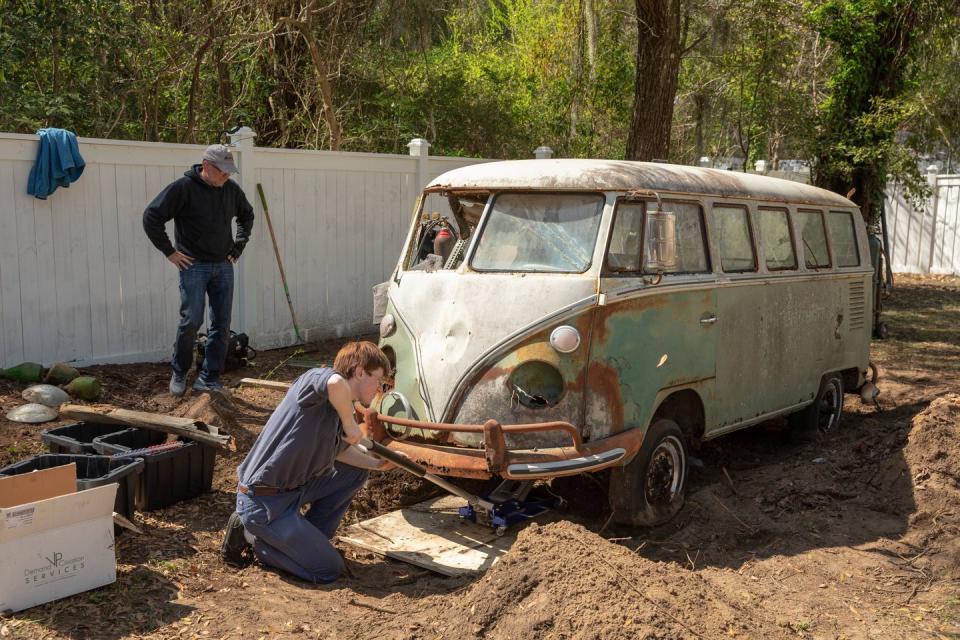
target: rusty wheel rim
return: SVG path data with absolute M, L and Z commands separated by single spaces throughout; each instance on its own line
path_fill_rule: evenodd
M 681 491 L 683 482 L 685 461 L 682 443 L 674 436 L 669 436 L 658 444 L 652 453 L 646 476 L 645 489 L 647 502 L 652 505 L 666 505 L 671 503 Z
M 817 419 L 818 429 L 823 433 L 827 433 L 833 430 L 839 421 L 843 401 L 842 394 L 836 379 L 831 379 L 825 387 L 819 403 Z

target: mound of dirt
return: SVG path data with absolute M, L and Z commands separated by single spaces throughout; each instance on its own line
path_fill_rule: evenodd
M 905 452 L 905 456 L 912 470 L 945 476 L 956 485 L 960 466 L 960 394 L 949 394 L 932 401 L 926 409 L 914 417 L 911 431 Z
M 172 411 L 171 415 L 196 419 L 210 426 L 214 426 L 230 434 L 234 433 L 239 429 L 236 417 L 237 411 L 231 398 L 224 393 L 203 393 L 192 397 L 178 406 Z
M 912 420 L 911 431 L 903 454 L 913 479 L 916 510 L 910 517 L 910 542 L 929 554 L 931 564 L 938 569 L 948 571 L 953 575 L 960 576 L 960 394 L 948 394 L 935 400 Z
M 647 638 L 670 639 L 676 638 L 737 636 L 748 633 L 756 637 L 786 637 L 784 629 L 775 623 L 755 617 L 754 612 L 727 597 L 700 574 L 686 570 L 674 564 L 650 561 L 573 523 L 559 522 L 540 526 L 533 524 L 521 532 L 513 548 L 481 579 L 449 606 L 440 627 L 446 630 L 442 637 L 476 637 L 494 639 L 546 637 L 624 639 Z

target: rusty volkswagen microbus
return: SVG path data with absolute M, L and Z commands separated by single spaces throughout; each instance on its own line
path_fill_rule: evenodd
M 856 205 L 842 196 L 811 186 L 762 176 L 665 164 L 591 160 L 528 160 L 479 164 L 444 173 L 425 188 L 398 264 L 384 292 L 379 343 L 394 365 L 392 385 L 367 413 L 367 422 L 388 444 L 439 475 L 472 478 L 536 479 L 611 469 L 609 494 L 616 521 L 647 526 L 667 521 L 682 505 L 688 466 L 688 445 L 784 415 L 800 435 L 831 430 L 839 421 L 844 394 L 859 391 L 867 384 L 872 286 L 866 229 Z

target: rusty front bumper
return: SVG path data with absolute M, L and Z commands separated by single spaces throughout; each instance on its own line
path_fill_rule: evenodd
M 523 479 L 556 477 L 600 470 L 632 458 L 642 445 L 643 433 L 638 429 L 632 429 L 597 441 L 584 443 L 577 428 L 567 422 L 503 425 L 494 420 L 489 420 L 483 424 L 459 424 L 437 423 L 381 415 L 375 409 L 364 409 L 364 420 L 369 436 L 394 450 L 404 453 L 412 460 L 438 475 L 482 479 L 496 477 Z M 446 446 L 392 439 L 387 432 L 384 423 L 410 428 L 450 432 L 483 433 L 484 449 Z M 563 431 L 570 436 L 571 446 L 531 450 L 508 450 L 504 434 L 527 433 L 541 431 Z

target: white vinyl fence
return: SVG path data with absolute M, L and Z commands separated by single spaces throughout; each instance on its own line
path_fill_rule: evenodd
M 928 179 L 934 195 L 921 207 L 915 207 L 904 195 L 902 187 L 892 183 L 887 192 L 886 207 L 892 270 L 897 272 L 945 274 L 960 275 L 960 175 L 939 175 L 930 172 Z
M 24 361 L 75 361 L 79 363 L 153 361 L 169 358 L 178 320 L 179 295 L 177 270 L 150 243 L 142 230 L 142 213 L 149 200 L 200 158 L 204 146 L 80 139 L 80 151 L 88 165 L 80 179 L 68 188 L 60 188 L 45 201 L 26 195 L 28 176 L 36 156 L 38 136 L 0 133 L 0 368 Z M 248 332 L 256 349 L 293 344 L 292 325 L 255 184 L 262 183 L 300 327 L 308 340 L 373 330 L 371 286 L 387 279 L 399 255 L 419 191 L 426 182 L 442 172 L 480 160 L 428 156 L 426 143 L 411 142 L 411 156 L 256 148 L 252 132 L 246 129 L 235 136 L 241 183 L 256 213 L 253 235 L 237 267 L 233 320 L 234 329 Z

